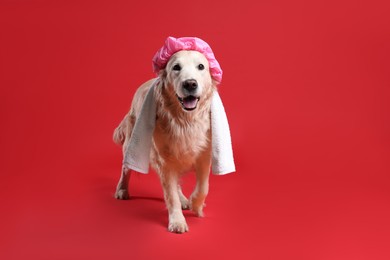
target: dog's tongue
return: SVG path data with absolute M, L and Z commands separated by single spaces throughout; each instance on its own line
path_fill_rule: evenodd
M 184 108 L 188 109 L 192 109 L 196 108 L 198 102 L 198 98 L 197 98 L 193 96 L 188 96 L 190 97 L 187 97 L 183 99 L 183 103 L 182 103 L 184 107 Z

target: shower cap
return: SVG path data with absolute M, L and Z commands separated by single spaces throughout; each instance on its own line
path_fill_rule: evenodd
M 153 60 L 153 69 L 156 74 L 161 70 L 165 68 L 171 56 L 177 52 L 183 50 L 192 50 L 197 51 L 203 54 L 207 59 L 209 63 L 211 77 L 217 82 L 220 83 L 222 79 L 222 70 L 219 64 L 214 55 L 212 50 L 208 44 L 200 38 L 192 37 L 184 37 L 180 38 L 168 37 L 165 42 L 164 46 L 154 55 Z

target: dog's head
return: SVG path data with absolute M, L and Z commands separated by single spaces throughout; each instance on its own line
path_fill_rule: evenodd
M 171 88 L 172 94 L 176 95 L 177 103 L 178 101 L 184 111 L 192 111 L 196 109 L 200 100 L 211 93 L 211 89 L 213 88 L 213 81 L 210 74 L 209 63 L 206 57 L 201 53 L 197 51 L 191 51 L 184 50 L 176 53 L 170 58 L 164 70 L 160 72 L 160 76 L 163 80 L 166 87 Z

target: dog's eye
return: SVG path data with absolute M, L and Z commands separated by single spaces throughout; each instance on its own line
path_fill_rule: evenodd
M 199 64 L 198 67 L 199 70 L 204 70 L 204 65 L 203 64 Z
M 175 65 L 174 65 L 172 69 L 176 71 L 180 71 L 181 70 L 181 66 L 177 64 Z

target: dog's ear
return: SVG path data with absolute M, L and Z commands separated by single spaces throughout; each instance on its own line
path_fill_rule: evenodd
M 213 90 L 217 90 L 218 88 L 218 84 L 219 84 L 216 80 L 215 81 L 212 77 L 211 84 Z
M 158 76 L 163 84 L 163 86 L 167 86 L 168 84 L 167 73 L 166 69 L 163 69 L 159 71 Z

